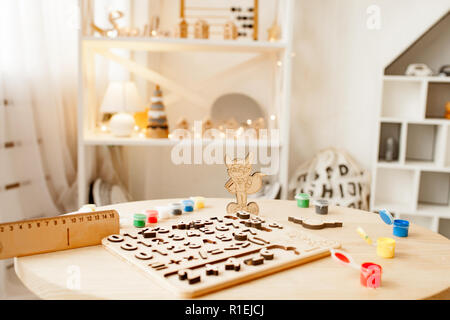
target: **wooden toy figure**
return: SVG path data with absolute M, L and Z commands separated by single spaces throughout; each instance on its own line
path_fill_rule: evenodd
M 176 36 L 180 38 L 187 38 L 188 36 L 188 25 L 185 19 L 183 18 L 182 18 L 177 26 L 176 31 Z
M 234 40 L 238 38 L 238 30 L 236 24 L 232 21 L 227 21 L 224 26 L 224 39 L 227 40 Z
M 225 158 L 225 162 L 230 179 L 226 182 L 225 187 L 229 192 L 236 195 L 236 202 L 232 202 L 227 205 L 227 213 L 232 214 L 242 210 L 256 215 L 259 213 L 259 206 L 254 202 L 247 203 L 247 195 L 255 193 L 261 189 L 263 184 L 262 181 L 263 174 L 259 172 L 252 173 L 252 164 L 253 154 L 249 153 L 245 159 L 236 159 L 232 161 L 227 155 Z
M 202 125 L 202 133 L 204 138 L 207 139 L 211 139 L 212 137 L 211 131 L 210 130 L 214 128 L 214 124 L 213 123 L 209 117 L 207 117 L 203 120 Z
M 194 37 L 197 39 L 208 39 L 209 37 L 209 27 L 208 23 L 204 20 L 199 20 L 195 23 L 194 28 Z
M 182 139 L 186 139 L 190 137 L 189 128 L 189 123 L 186 118 L 182 117 L 176 122 L 175 129 L 177 138 Z

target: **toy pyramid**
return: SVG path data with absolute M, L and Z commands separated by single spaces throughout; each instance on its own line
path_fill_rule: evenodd
M 148 117 L 147 138 L 168 138 L 169 133 L 166 115 L 162 97 L 162 92 L 159 85 L 157 85 L 153 95 L 151 99 L 151 104 L 150 109 L 148 112 Z

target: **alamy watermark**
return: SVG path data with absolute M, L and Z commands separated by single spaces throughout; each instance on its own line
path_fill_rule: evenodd
M 381 28 L 381 8 L 377 5 L 371 5 L 366 9 L 366 13 L 368 16 L 366 21 L 366 25 L 369 30 L 380 30 Z
M 225 164 L 225 157 L 243 159 L 250 151 L 253 155 L 252 164 L 257 164 L 261 165 L 260 171 L 264 174 L 271 175 L 278 173 L 280 164 L 280 151 L 279 147 L 280 139 L 279 129 L 259 129 L 261 130 L 239 128 L 235 130 L 228 129 L 224 132 L 217 129 L 209 129 L 203 132 L 201 121 L 195 121 L 193 131 L 178 129 L 172 132 L 171 138 L 179 142 L 171 149 L 171 160 L 175 165 L 188 164 Z

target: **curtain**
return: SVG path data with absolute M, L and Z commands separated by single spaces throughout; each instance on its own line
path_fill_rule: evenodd
M 77 116 L 78 46 L 78 0 L 0 0 L 0 222 L 4 222 L 58 214 L 76 209 L 76 174 Z M 4 284 L 4 279 L 0 278 L 0 283 Z

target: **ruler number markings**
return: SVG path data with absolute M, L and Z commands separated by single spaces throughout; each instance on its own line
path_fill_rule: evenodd
M 70 219 L 59 217 L 50 218 L 47 220 L 34 221 L 29 223 L 22 223 L 14 222 L 8 225 L 7 223 L 0 227 L 0 233 L 8 232 L 12 232 L 16 230 L 21 230 L 32 229 L 33 227 L 40 228 L 43 226 L 49 227 L 54 226 L 58 226 L 58 220 L 62 225 L 66 225 L 67 220 L 74 224 L 81 222 L 81 223 L 86 222 L 93 222 L 102 220 L 113 219 L 115 218 L 115 213 L 103 213 L 99 214 L 91 214 L 86 216 L 70 218 Z M 53 226 L 51 223 L 53 220 Z M 45 225 L 41 225 L 42 222 Z

